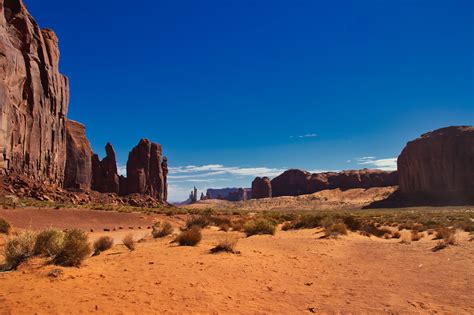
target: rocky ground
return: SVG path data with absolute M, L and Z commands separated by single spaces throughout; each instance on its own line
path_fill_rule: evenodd
M 204 229 L 202 242 L 196 247 L 179 247 L 172 243 L 173 236 L 157 240 L 151 239 L 145 226 L 156 219 L 171 221 L 177 234 L 185 221 L 185 216 L 144 215 L 82 210 L 0 210 L 0 217 L 8 215 L 17 231 L 31 221 L 34 228 L 42 228 L 47 223 L 59 227 L 97 228 L 90 236 L 92 240 L 102 235 L 112 236 L 117 243 L 112 249 L 85 261 L 81 268 L 65 268 L 49 265 L 43 259 L 33 259 L 19 267 L 17 271 L 0 273 L 0 299 L 1 311 L 6 314 L 39 313 L 156 313 L 173 314 L 194 313 L 217 314 L 222 313 L 253 314 L 334 313 L 338 312 L 363 313 L 433 313 L 472 314 L 474 310 L 472 295 L 474 291 L 474 244 L 466 232 L 458 232 L 458 244 L 437 252 L 430 251 L 438 242 L 428 235 L 419 241 L 403 244 L 397 239 L 368 238 L 355 233 L 335 239 L 321 239 L 322 229 L 287 231 L 278 230 L 275 236 L 253 236 L 247 239 L 242 232 L 223 232 L 214 227 Z M 209 250 L 222 239 L 239 239 L 236 248 L 240 254 L 210 254 Z M 136 240 L 149 236 L 144 242 L 138 243 L 135 251 L 131 252 L 119 243 L 124 234 L 133 232 Z M 136 225 L 133 230 L 99 231 L 100 226 Z M 35 215 L 47 217 L 43 222 L 37 221 Z M 54 276 L 48 275 L 53 269 L 60 269 Z M 402 230 L 402 239 L 411 232 Z M 0 247 L 6 239 L 0 236 Z

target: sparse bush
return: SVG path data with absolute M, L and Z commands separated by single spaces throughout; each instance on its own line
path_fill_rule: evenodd
M 24 261 L 33 256 L 34 252 L 35 242 L 36 238 L 36 234 L 30 231 L 27 231 L 6 241 L 4 253 L 5 257 L 6 267 L 8 270 L 15 269 Z
M 392 237 L 393 236 L 389 233 L 385 233 L 383 237 L 385 239 L 391 239 Z
M 46 229 L 38 234 L 36 240 L 34 251 L 34 255 L 42 255 L 54 258 L 60 251 L 63 245 L 65 234 L 63 231 L 54 229 Z
M 276 230 L 276 223 L 270 220 L 263 218 L 255 218 L 245 223 L 244 228 L 244 232 L 246 233 L 247 237 L 249 237 L 253 235 L 263 235 L 265 234 L 274 235 Z
M 237 251 L 235 251 L 235 247 L 237 243 L 237 240 L 235 240 L 225 239 L 217 244 L 215 247 L 210 250 L 212 254 L 213 253 L 218 253 L 222 252 L 231 253 L 237 253 Z
M 161 238 L 169 235 L 173 233 L 173 226 L 167 221 L 162 224 L 160 223 L 154 225 L 153 227 L 152 234 L 153 238 Z
M 290 222 L 285 223 L 281 229 L 285 231 L 293 229 L 312 229 L 317 228 L 322 226 L 323 217 L 319 215 L 305 215 L 298 218 L 297 218 Z
M 226 232 L 228 232 L 230 229 L 230 225 L 225 223 L 220 225 L 219 226 L 220 230 Z
M 328 237 L 332 237 L 334 238 L 340 235 L 347 235 L 347 228 L 345 224 L 343 223 L 334 223 L 326 227 L 325 228 L 325 236 Z
M 203 215 L 197 215 L 199 216 L 194 216 L 188 219 L 185 226 L 185 229 L 190 229 L 195 226 L 202 229 L 210 225 L 211 223 L 209 219 L 209 216 Z
M 392 234 L 392 238 L 396 239 L 400 239 L 401 235 L 402 234 L 398 231 L 396 231 Z
M 197 226 L 193 226 L 191 229 L 183 231 L 179 234 L 175 240 L 180 246 L 195 246 L 201 241 L 202 237 L 201 229 Z
M 233 231 L 239 231 L 239 232 L 244 230 L 245 222 L 246 224 L 246 219 L 242 218 L 239 218 L 239 219 L 231 221 L 231 223 L 230 225 Z
M 435 235 L 435 239 L 444 240 L 449 239 L 452 237 L 454 237 L 455 231 L 455 229 L 448 228 L 444 227 L 438 227 L 440 228 L 436 229 Z
M 424 236 L 424 233 L 419 233 L 418 231 L 414 230 L 411 233 L 411 241 L 417 241 L 421 240 Z
M 91 250 L 87 234 L 80 230 L 75 229 L 66 232 L 61 250 L 55 258 L 54 263 L 59 265 L 66 266 L 79 266 L 85 258 L 91 254 Z
M 343 217 L 343 222 L 347 227 L 349 229 L 352 231 L 356 231 L 360 230 L 361 226 L 361 224 L 359 220 L 350 215 L 348 215 Z
M 128 234 L 123 238 L 122 242 L 130 251 L 134 251 L 135 249 L 135 244 L 134 239 L 132 234 Z
M 11 228 L 11 226 L 9 222 L 1 218 L 0 219 L 0 233 L 7 234 L 7 235 L 10 234 Z
M 97 255 L 111 248 L 112 248 L 113 244 L 114 244 L 114 240 L 112 237 L 108 236 L 103 236 L 96 240 L 93 245 L 94 250 L 94 254 Z

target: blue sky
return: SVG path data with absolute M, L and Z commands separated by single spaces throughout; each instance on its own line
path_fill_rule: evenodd
M 103 156 L 105 142 L 113 142 L 120 165 L 125 165 L 129 150 L 143 137 L 161 143 L 172 167 L 170 178 L 170 200 L 184 200 L 191 188 L 248 186 L 255 175 L 275 175 L 286 168 L 300 168 L 310 170 L 336 170 L 375 167 L 390 169 L 406 142 L 426 132 L 446 125 L 474 125 L 474 2 L 469 0 L 387 0 L 334 1 L 220 0 L 94 1 L 24 0 L 27 6 L 41 27 L 52 27 L 60 37 L 61 69 L 71 80 L 70 118 L 84 123 L 94 151 Z

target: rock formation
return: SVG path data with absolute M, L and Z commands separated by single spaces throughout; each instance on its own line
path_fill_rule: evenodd
M 270 179 L 267 177 L 257 177 L 252 183 L 252 198 L 255 199 L 271 198 L 272 196 L 272 188 Z
M 189 199 L 190 203 L 196 203 L 198 200 L 198 191 L 196 187 L 194 187 L 194 189 L 190 192 Z
M 92 172 L 92 165 L 91 160 L 92 152 L 90 144 L 86 136 L 84 125 L 69 119 L 66 123 L 66 161 L 64 179 L 64 188 L 70 188 L 87 190 L 91 188 Z
M 443 128 L 423 135 L 419 138 L 407 144 L 398 159 L 399 185 L 400 193 L 404 195 L 461 201 L 470 200 L 474 201 L 474 127 L 469 126 Z
M 272 194 L 273 197 L 286 196 L 296 196 L 309 193 L 308 186 L 309 181 L 311 177 L 311 173 L 304 171 L 296 169 L 290 169 L 272 180 L 271 182 Z
M 166 177 L 168 171 L 167 160 L 162 158 L 162 150 L 161 145 L 151 142 L 147 139 L 142 139 L 139 143 L 129 154 L 127 165 L 127 173 L 126 188 L 122 191 L 127 194 L 143 194 L 148 195 L 159 200 L 166 200 L 167 196 Z
M 220 189 L 208 189 L 206 195 L 206 199 L 214 199 L 232 201 L 241 201 L 248 200 L 252 198 L 252 190 L 249 188 L 222 188 Z
M 0 0 L 0 152 L 0 173 L 7 174 L 21 174 L 42 182 L 59 185 L 63 184 L 66 152 L 66 116 L 68 108 L 69 94 L 68 79 L 58 72 L 59 56 L 58 40 L 54 32 L 48 29 L 41 30 L 20 0 Z
M 369 169 L 345 171 L 339 173 L 335 172 L 317 173 L 313 174 L 301 170 L 293 169 L 285 172 L 271 181 L 271 191 L 273 197 L 288 196 L 296 196 L 306 194 L 311 194 L 322 190 L 338 188 L 344 190 L 358 188 L 385 187 L 398 185 L 398 177 L 397 172 L 387 172 L 379 170 L 369 170 Z M 253 182 L 258 181 L 257 179 Z
M 119 178 L 117 169 L 117 165 L 115 153 L 113 146 L 108 142 L 105 147 L 106 157 L 101 161 L 96 153 L 92 157 L 92 189 L 99 192 L 104 193 L 120 193 L 119 182 Z

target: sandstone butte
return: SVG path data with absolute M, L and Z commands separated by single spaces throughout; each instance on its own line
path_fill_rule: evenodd
M 69 98 L 69 79 L 59 72 L 59 48 L 57 35 L 50 29 L 41 29 L 29 13 L 21 0 L 0 1 L 0 88 L 0 174 L 11 176 L 20 175 L 38 183 L 52 185 L 69 189 L 96 190 L 103 193 L 138 194 L 148 195 L 160 201 L 167 201 L 167 159 L 162 156 L 161 146 L 144 139 L 131 151 L 127 167 L 128 178 L 118 176 L 115 153 L 111 144 L 106 145 L 106 157 L 102 160 L 93 153 L 85 132 L 85 126 L 67 118 Z

